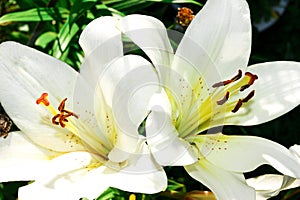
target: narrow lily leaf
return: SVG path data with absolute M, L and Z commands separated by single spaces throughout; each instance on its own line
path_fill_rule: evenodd
M 53 49 L 53 56 L 57 58 L 61 58 L 63 54 L 69 46 L 70 43 L 72 39 L 77 33 L 79 30 L 79 29 L 78 25 L 74 23 L 70 28 L 69 23 L 69 21 L 67 21 L 64 25 L 60 31 L 58 35 L 58 38 L 55 43 L 52 49 Z
M 107 200 L 115 198 L 120 196 L 120 191 L 114 188 L 109 188 L 101 194 L 96 200 Z
M 47 45 L 51 42 L 55 40 L 57 36 L 57 33 L 53 32 L 49 32 L 51 31 L 44 33 L 39 36 L 35 42 L 35 45 L 38 46 L 43 47 L 41 48 L 46 48 Z
M 62 8 L 35 8 L 29 10 L 11 13 L 9 13 L 5 15 L 0 18 L 0 25 L 4 25 L 11 22 L 30 22 L 49 21 L 54 20 L 67 18 L 69 13 L 68 9 Z
M 97 0 L 75 0 L 73 6 L 71 8 L 69 18 L 69 22 L 70 26 L 85 12 L 89 10 L 96 4 Z
M 156 2 L 171 3 L 190 3 L 195 4 L 201 6 L 202 6 L 202 4 L 196 1 L 192 0 L 148 0 L 146 1 Z

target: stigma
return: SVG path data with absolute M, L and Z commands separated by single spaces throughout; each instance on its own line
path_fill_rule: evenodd
M 65 109 L 65 104 L 67 100 L 67 98 L 64 98 L 60 103 L 57 109 L 58 111 L 58 112 L 51 106 L 49 101 L 48 98 L 48 93 L 42 93 L 42 95 L 36 100 L 36 104 L 42 104 L 45 106 L 50 109 L 51 113 L 54 115 L 51 120 L 52 124 L 58 125 L 62 127 L 62 128 L 66 127 L 66 123 L 69 122 L 68 118 L 72 116 L 76 118 L 79 118 L 79 116 L 73 112 L 69 111 L 70 110 Z

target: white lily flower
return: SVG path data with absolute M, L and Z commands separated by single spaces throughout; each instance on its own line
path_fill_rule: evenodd
M 256 189 L 256 199 L 259 200 L 263 200 L 276 196 L 280 191 L 298 187 L 300 186 L 300 179 L 293 178 L 285 175 L 284 176 L 276 174 L 266 174 L 258 177 L 252 178 L 247 179 L 247 184 Z M 300 163 L 300 145 L 295 145 L 291 147 L 290 146 L 290 151 Z
M 157 76 L 151 65 L 143 58 L 136 56 L 123 56 L 123 50 L 120 32 L 99 27 L 94 27 L 95 22 L 91 22 L 83 32 L 80 38 L 80 43 L 83 48 L 86 57 L 82 65 L 80 74 L 64 63 L 38 51 L 14 42 L 5 42 L 0 45 L 0 101 L 5 110 L 21 131 L 11 132 L 6 139 L 0 137 L 0 182 L 33 180 L 34 182 L 19 189 L 18 199 L 68 199 L 72 200 L 84 197 L 92 199 L 97 197 L 106 189 L 111 186 L 127 191 L 145 193 L 155 193 L 165 189 L 167 185 L 167 179 L 163 168 L 155 163 L 143 138 L 139 137 L 138 128 L 147 115 L 147 103 L 157 87 L 152 87 L 153 83 L 157 86 Z M 98 19 L 104 23 L 111 23 L 111 18 L 105 18 Z M 126 146 L 126 154 L 120 150 Z
M 245 0 L 208 0 L 204 7 L 195 17 L 187 29 L 175 53 L 174 54 L 164 25 L 158 20 L 150 16 L 136 15 L 130 15 L 120 19 L 117 24 L 118 29 L 122 32 L 141 48 L 151 60 L 158 72 L 160 83 L 165 91 L 153 97 L 152 110 L 146 121 L 146 134 L 147 142 L 156 161 L 162 165 L 183 165 L 188 173 L 208 187 L 214 192 L 218 199 L 255 199 L 255 190 L 247 185 L 243 173 L 251 171 L 263 164 L 269 164 L 285 175 L 296 178 L 300 178 L 300 165 L 288 150 L 279 144 L 263 138 L 248 136 L 227 136 L 220 134 L 198 135 L 206 130 L 210 133 L 211 128 L 226 125 L 253 125 L 263 123 L 276 118 L 286 113 L 298 105 L 300 101 L 300 63 L 286 61 L 257 64 L 247 67 L 251 48 L 251 25 L 249 8 Z

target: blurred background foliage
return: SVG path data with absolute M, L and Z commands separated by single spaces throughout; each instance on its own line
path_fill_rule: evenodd
M 0 42 L 11 40 L 16 41 L 40 50 L 67 63 L 78 70 L 83 59 L 83 53 L 78 43 L 78 39 L 81 32 L 90 21 L 98 17 L 108 15 L 116 15 L 123 16 L 134 13 L 139 13 L 153 16 L 161 20 L 168 27 L 184 33 L 185 27 L 178 25 L 176 17 L 178 7 L 190 7 L 196 14 L 202 7 L 206 0 L 101 0 L 0 0 Z M 253 37 L 252 52 L 250 60 L 250 64 L 261 62 L 280 60 L 300 61 L 300 22 L 300 0 L 248 0 L 253 24 Z M 213 199 L 212 194 L 200 192 L 206 190 L 204 186 L 190 178 L 182 167 L 165 167 L 169 177 L 169 186 L 166 191 L 155 195 L 132 194 L 111 188 L 102 194 L 98 199 L 199 199 Z M 275 120 L 264 124 L 251 127 L 244 127 L 228 126 L 224 127 L 224 133 L 228 134 L 251 135 L 261 136 L 278 142 L 288 147 L 296 143 L 300 144 L 299 106 L 291 112 Z M 28 182 L 0 183 L 0 200 L 9 200 L 16 199 L 18 187 Z M 272 199 L 300 199 L 300 189 L 292 189 L 281 193 Z M 246 174 L 246 177 L 256 176 L 266 172 L 268 173 L 275 172 L 272 168 L 262 166 L 252 173 Z M 274 20 L 274 24 L 263 30 L 259 30 L 262 20 L 267 21 Z M 273 8 L 282 3 L 287 3 L 282 14 Z M 0 112 L 4 112 L 1 107 Z

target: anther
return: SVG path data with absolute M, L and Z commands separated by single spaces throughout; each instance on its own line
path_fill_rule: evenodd
M 245 98 L 241 99 L 239 99 L 236 105 L 232 111 L 234 113 L 236 112 L 241 108 L 242 104 L 247 102 L 254 96 L 255 92 L 255 90 L 252 90 Z
M 242 76 L 242 70 L 239 69 L 238 72 L 238 74 L 230 80 L 234 81 L 239 80 Z
M 240 91 L 243 91 L 251 86 L 254 82 L 254 81 L 258 79 L 258 76 L 249 72 L 246 72 L 245 75 L 246 76 L 250 77 L 250 79 L 248 83 L 240 88 Z
M 247 102 L 254 96 L 255 90 L 252 90 L 246 97 L 242 99 L 242 102 Z
M 65 100 L 64 98 L 60 104 L 59 103 L 58 109 L 61 113 L 63 111 L 65 106 L 65 102 L 67 99 L 66 97 Z
M 222 99 L 217 101 L 218 106 L 219 105 L 223 105 L 229 98 L 229 91 L 227 91 L 225 95 Z
M 36 100 L 36 104 L 38 104 L 42 103 L 46 106 L 49 106 L 50 104 L 50 102 L 48 100 L 48 93 L 44 93 Z
M 236 105 L 232 111 L 234 113 L 236 113 L 241 107 L 243 102 L 242 99 L 239 99 Z
M 222 86 L 225 86 L 235 81 L 239 80 L 242 76 L 242 71 L 240 70 L 238 70 L 238 74 L 231 79 L 229 80 L 223 81 L 216 83 L 212 86 L 214 88 Z
M 55 115 L 52 119 L 52 123 L 56 125 L 59 125 L 59 121 L 58 123 L 57 120 L 61 115 L 62 114 L 59 114 Z

